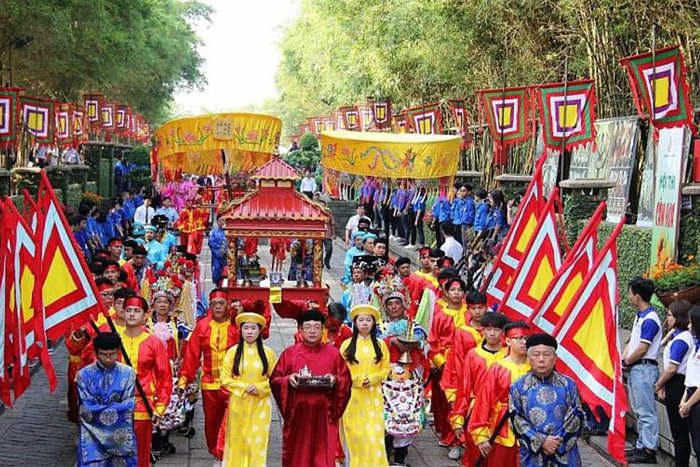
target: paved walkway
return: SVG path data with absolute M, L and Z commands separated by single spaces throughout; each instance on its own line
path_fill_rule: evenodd
M 76 428 L 66 420 L 66 379 L 67 353 L 62 344 L 52 357 L 58 374 L 59 386 L 54 394 L 49 393 L 43 370 L 37 372 L 27 393 L 20 398 L 14 409 L 7 409 L 0 417 L 0 467 L 70 467 L 75 465 Z M 157 467 L 195 467 L 212 465 L 212 459 L 208 453 L 203 436 L 203 418 L 199 404 L 194 423 L 197 435 L 189 440 L 176 435 L 170 437 L 177 449 L 177 453 L 165 457 L 158 463 Z M 410 449 L 407 461 L 414 467 L 457 467 L 461 463 L 447 459 L 447 449 L 437 446 L 437 438 L 432 427 L 423 431 L 415 441 Z M 292 320 L 283 319 L 274 315 L 270 337 L 266 342 L 278 355 L 292 343 L 297 324 Z M 273 410 L 268 455 L 268 466 L 281 466 L 282 433 L 279 411 Z M 344 252 L 337 242 L 331 270 L 324 270 L 324 280 L 331 288 L 331 296 L 337 300 L 340 294 L 338 278 L 342 276 Z M 581 446 L 585 466 L 599 466 L 606 464 L 586 446 Z M 211 289 L 208 247 L 205 246 L 202 258 L 207 289 Z M 260 250 L 266 253 L 267 247 L 261 245 Z M 262 261 L 270 263 L 264 256 Z

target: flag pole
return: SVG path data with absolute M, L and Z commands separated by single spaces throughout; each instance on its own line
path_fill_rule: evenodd
M 566 135 L 567 131 L 566 124 L 567 99 L 568 89 L 568 57 L 566 55 L 564 65 L 564 90 L 563 113 L 562 128 L 561 151 L 560 162 L 561 170 L 559 171 L 560 175 L 560 181 L 567 179 L 569 175 L 567 166 L 566 143 Z
M 656 22 L 652 26 L 652 74 L 650 86 L 650 107 L 649 112 L 650 124 L 653 132 L 653 126 L 655 115 L 655 85 L 656 69 L 655 71 L 656 63 Z

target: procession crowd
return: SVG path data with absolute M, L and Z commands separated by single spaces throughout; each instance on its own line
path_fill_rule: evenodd
M 88 203 L 72 223 L 108 313 L 86 329 L 75 329 L 65 341 L 69 351 L 69 419 L 79 425 L 78 466 L 147 466 L 176 451 L 170 435 L 197 436 L 192 425 L 195 402 L 201 397 L 204 416 L 204 437 L 215 466 L 265 466 L 273 397 L 283 418 L 283 467 L 407 465 L 408 448 L 419 433 L 432 422 L 449 457 L 467 466 L 581 466 L 578 442 L 585 430 L 608 428 L 595 409 L 582 405 L 575 381 L 555 370 L 558 344 L 552 336 L 532 332 L 528 323 L 509 320 L 479 292 L 510 217 L 502 194 L 458 185 L 454 200 L 441 200 L 433 215 L 440 248 L 419 246 L 420 267 L 415 272 L 408 257 L 389 260 L 381 223 L 394 221 L 404 213 L 376 217 L 378 230 L 373 230 L 363 202 L 346 225 L 346 240 L 353 243 L 345 255 L 344 292 L 338 302 L 295 301 L 278 304 L 242 300 L 225 287 L 227 246 L 220 218 L 208 234 L 215 289 L 204 295 L 199 257 L 210 216 L 197 192 L 179 213 L 169 206 L 167 197 L 156 211 L 143 193 L 116 203 L 112 213 L 114 231 L 105 232 Z M 676 444 L 677 465 L 688 465 L 691 441 L 698 442 L 700 355 L 695 356 L 700 329 L 700 309 L 679 301 L 669 309 L 670 332 L 665 338 L 658 314 L 650 303 L 654 282 L 639 278 L 630 283 L 628 300 L 640 310 L 622 359 L 630 369 L 630 383 L 640 436 L 628 459 L 632 462 L 654 463 L 659 433 L 653 393 L 665 400 Z M 277 356 L 266 344 L 273 310 L 298 320 L 296 343 Z M 664 343 L 664 373 L 659 377 L 656 359 Z M 298 238 L 285 244 L 291 253 L 304 242 Z M 242 255 L 257 256 L 242 245 Z

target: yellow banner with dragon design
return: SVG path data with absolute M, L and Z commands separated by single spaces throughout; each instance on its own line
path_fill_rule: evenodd
M 282 123 L 280 119 L 270 115 L 246 113 L 219 113 L 192 117 L 180 118 L 168 121 L 155 132 L 155 144 L 152 150 L 152 161 L 157 164 L 167 179 L 173 178 L 176 173 L 181 172 L 203 175 L 229 173 L 235 173 L 252 170 L 266 163 L 277 150 L 279 145 Z M 222 149 L 226 157 L 226 167 L 222 155 Z
M 457 170 L 460 151 L 461 137 L 450 135 L 397 134 L 389 133 L 363 133 L 351 131 L 329 131 L 321 133 L 322 164 L 325 168 L 356 175 L 390 178 L 407 178 L 424 179 L 454 176 Z

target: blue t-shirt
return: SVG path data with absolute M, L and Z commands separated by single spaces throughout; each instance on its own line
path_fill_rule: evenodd
M 461 222 L 462 225 L 470 226 L 474 223 L 475 213 L 475 204 L 474 200 L 470 195 L 463 200 L 463 202 L 460 214 Z
M 450 220 L 451 214 L 451 204 L 447 196 L 442 196 L 440 200 L 438 201 L 440 204 L 438 221 L 441 223 Z
M 487 224 L 491 208 L 490 205 L 482 201 L 477 204 L 474 222 L 474 230 L 478 232 L 488 230 Z
M 461 225 L 462 221 L 460 213 L 462 209 L 464 203 L 464 199 L 459 198 L 455 198 L 451 206 L 451 220 L 454 225 Z

